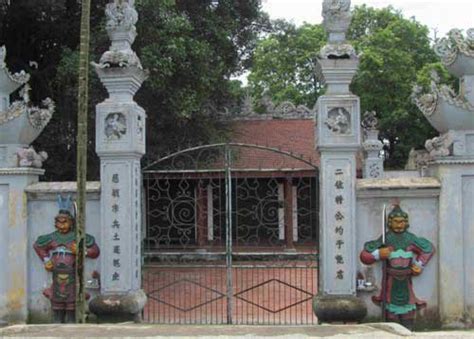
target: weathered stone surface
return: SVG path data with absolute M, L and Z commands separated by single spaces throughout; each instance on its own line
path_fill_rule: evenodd
M 130 321 L 141 322 L 141 311 L 144 307 L 147 300 L 147 296 L 143 290 L 137 290 L 127 294 L 109 295 L 100 295 L 93 299 L 89 304 L 89 310 L 98 317 L 99 322 L 117 322 Z
M 315 314 L 318 318 L 319 322 L 360 322 L 367 314 L 367 309 L 365 302 L 353 296 L 317 295 L 313 300 L 313 309 Z

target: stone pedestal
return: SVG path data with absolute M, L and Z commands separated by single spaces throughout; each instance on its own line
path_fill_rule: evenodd
M 132 98 L 147 76 L 131 46 L 136 36 L 135 27 L 137 16 L 132 1 L 112 1 L 107 6 L 107 31 L 112 42 L 109 50 L 103 54 L 99 64 L 94 64 L 97 73 L 109 94 L 109 98 L 96 106 L 96 151 L 101 160 L 101 218 L 102 240 L 101 271 L 101 295 L 90 302 L 89 309 L 103 322 L 120 322 L 128 320 L 140 321 L 141 312 L 146 302 L 146 295 L 141 289 L 141 188 L 142 182 L 140 160 L 145 152 L 145 112 Z
M 0 323 L 10 324 L 15 323 L 25 323 L 28 319 L 27 297 L 28 271 L 28 263 L 27 208 L 26 194 L 24 191 L 27 186 L 38 181 L 39 175 L 43 175 L 45 170 L 29 168 L 0 168 L 0 237 L 2 244 L 0 247 L 0 266 L 1 270 L 0 281 Z

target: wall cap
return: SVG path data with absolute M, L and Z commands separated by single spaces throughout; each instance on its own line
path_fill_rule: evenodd
M 76 186 L 76 182 L 40 182 L 27 186 L 25 190 L 26 193 L 76 193 L 77 189 Z M 93 181 L 91 182 L 87 182 L 86 187 L 86 193 L 100 193 L 100 182 Z
M 46 171 L 43 169 L 24 167 L 13 167 L 11 168 L 0 168 L 0 176 L 5 175 L 43 175 Z
M 400 177 L 396 178 L 358 179 L 356 183 L 356 188 L 358 191 L 367 190 L 383 190 L 406 189 L 426 189 L 441 188 L 441 183 L 437 178 L 433 177 L 424 177 L 420 178 L 412 177 Z

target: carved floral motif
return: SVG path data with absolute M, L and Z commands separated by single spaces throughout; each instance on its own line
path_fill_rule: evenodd
M 325 124 L 329 130 L 336 134 L 349 134 L 351 129 L 350 116 L 349 112 L 343 107 L 338 107 L 336 108 L 332 108 L 328 113 L 328 117 L 325 122 Z
M 325 59 L 328 58 L 332 57 L 341 58 L 345 57 L 347 58 L 354 57 L 352 56 L 357 57 L 357 54 L 353 46 L 349 44 L 328 44 L 323 47 L 320 52 L 320 57 Z
M 474 112 L 474 106 L 462 96 L 458 96 L 452 88 L 444 84 L 439 84 L 439 76 L 434 70 L 431 75 L 432 79 L 430 89 L 430 93 L 423 94 L 423 88 L 418 85 L 414 85 L 411 96 L 412 100 L 423 113 L 425 116 L 431 116 L 435 111 L 439 101 L 442 100 L 453 106 L 469 111 Z
M 361 125 L 364 129 L 371 130 L 377 130 L 379 122 L 375 111 L 368 111 L 364 113 L 362 123 L 361 121 Z
M 135 52 L 132 50 L 110 50 L 112 51 L 107 51 L 102 55 L 100 59 L 99 64 L 94 64 L 95 66 L 100 68 L 117 67 L 130 67 L 134 66 L 143 69 L 143 68 L 139 59 Z
M 42 168 L 42 163 L 48 159 L 48 155 L 46 152 L 42 151 L 37 153 L 32 146 L 28 148 L 24 148 L 20 149 L 17 151 L 19 167 L 25 167 Z
M 350 8 L 351 0 L 324 0 L 322 8 L 322 15 L 324 19 L 323 24 L 327 32 L 332 33 L 336 32 L 339 33 L 344 33 L 349 26 L 351 19 Z
M 0 46 L 0 70 L 4 69 L 4 72 L 10 80 L 21 85 L 26 83 L 30 80 L 30 75 L 23 71 L 19 72 L 13 74 L 8 71 L 7 66 L 5 61 L 6 55 L 6 50 L 5 46 Z
M 105 12 L 107 20 L 106 25 L 107 30 L 114 30 L 120 28 L 126 30 L 135 29 L 135 25 L 138 20 L 138 16 L 137 12 L 133 6 L 128 1 L 120 0 L 115 0 L 107 4 Z
M 46 126 L 50 120 L 55 110 L 55 105 L 51 98 L 47 98 L 42 101 L 43 108 L 39 107 L 28 107 L 28 118 L 30 123 L 34 128 L 38 130 L 42 130 Z
M 265 114 L 271 115 L 275 118 L 291 118 L 289 117 L 305 119 L 306 118 L 312 118 L 314 115 L 314 111 L 306 106 L 304 105 L 296 105 L 289 101 L 285 101 L 279 104 L 280 105 L 275 105 L 272 100 L 268 90 L 264 90 L 263 94 L 259 104 L 265 109 Z M 253 111 L 253 101 L 250 95 L 246 95 L 243 102 L 240 115 L 242 116 L 249 117 L 255 116 L 256 118 L 262 115 Z
M 459 54 L 463 54 L 469 57 L 474 57 L 474 28 L 467 30 L 466 37 L 464 37 L 460 29 L 453 29 L 447 33 L 447 37 L 442 38 L 435 44 L 434 49 L 435 53 L 440 57 L 445 65 L 449 65 L 453 64 Z
M 26 112 L 28 120 L 32 127 L 38 130 L 42 130 L 49 122 L 55 110 L 55 105 L 51 98 L 47 98 L 42 101 L 42 107 L 32 106 L 29 95 L 30 87 L 27 83 L 20 93 L 22 96 L 22 100 L 18 100 L 14 102 L 3 112 L 0 111 L 0 125 L 2 125 L 17 118 Z

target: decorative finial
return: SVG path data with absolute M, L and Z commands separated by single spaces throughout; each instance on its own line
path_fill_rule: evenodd
M 329 43 L 339 43 L 345 41 L 345 34 L 351 22 L 350 5 L 351 4 L 350 0 L 323 0 L 323 6 L 322 15 L 324 19 L 323 24 L 324 28 L 329 34 Z
M 378 127 L 378 119 L 375 111 L 368 111 L 364 113 L 362 123 L 361 121 L 361 125 L 364 129 L 369 130 L 376 130 Z

